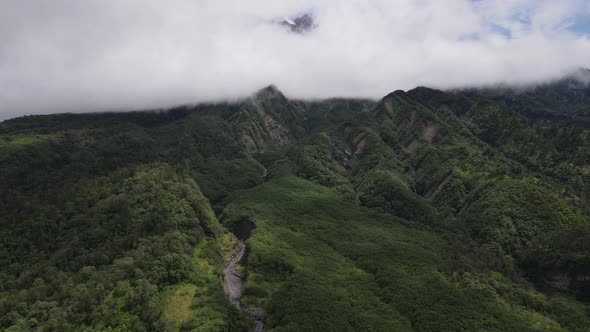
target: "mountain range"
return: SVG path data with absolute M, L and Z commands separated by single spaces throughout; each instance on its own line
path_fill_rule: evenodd
M 379 100 L 337 98 L 317 101 L 290 100 L 275 85 L 263 88 L 242 102 L 206 104 L 145 112 L 35 115 L 0 122 L 0 328 L 6 331 L 567 331 L 588 331 L 590 326 L 590 90 L 587 80 L 588 69 L 560 80 L 530 88 L 499 87 L 445 91 L 423 87 L 390 93 Z

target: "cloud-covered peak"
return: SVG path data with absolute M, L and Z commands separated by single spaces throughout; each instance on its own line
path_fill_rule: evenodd
M 590 84 L 590 69 L 586 68 L 578 68 L 578 69 L 574 71 L 571 75 L 572 78 L 585 85 L 586 85 Z
M 300 33 L 304 33 L 312 30 L 317 27 L 317 24 L 315 23 L 312 15 L 306 13 L 296 17 L 290 18 L 285 18 L 280 21 L 281 25 L 288 28 L 291 32 Z

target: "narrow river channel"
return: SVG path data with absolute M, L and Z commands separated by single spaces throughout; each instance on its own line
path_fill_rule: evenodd
M 225 265 L 223 270 L 224 274 L 224 288 L 230 302 L 240 310 L 248 314 L 253 321 L 254 324 L 250 331 L 255 332 L 263 332 L 265 328 L 266 312 L 261 308 L 252 307 L 246 308 L 242 308 L 240 301 L 242 294 L 242 290 L 244 281 L 244 277 L 239 270 L 240 264 L 246 253 L 246 240 L 249 236 L 254 224 L 248 220 L 243 220 L 238 227 L 235 235 L 239 239 L 239 243 L 238 247 L 228 260 Z

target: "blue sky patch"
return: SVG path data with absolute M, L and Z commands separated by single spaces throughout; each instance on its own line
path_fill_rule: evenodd
M 490 23 L 489 26 L 491 32 L 502 35 L 508 39 L 511 39 L 512 37 L 512 31 L 500 25 L 494 23 Z
M 590 35 L 590 14 L 586 14 L 582 15 L 579 15 L 575 18 L 573 23 L 569 28 L 569 30 L 577 34 L 582 35 Z

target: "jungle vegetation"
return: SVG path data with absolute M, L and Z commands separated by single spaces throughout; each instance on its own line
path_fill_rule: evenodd
M 568 93 L 558 86 L 523 95 L 470 91 L 445 92 L 422 87 L 407 91 L 395 91 L 378 101 L 335 99 L 312 102 L 289 100 L 273 85 L 239 103 L 188 106 L 165 110 L 126 113 L 67 114 L 20 117 L 0 124 L 0 331 L 248 331 L 249 318 L 229 303 L 224 294 L 222 265 L 236 240 L 231 233 L 243 219 L 256 225 L 247 242 L 247 257 L 242 263 L 246 277 L 242 306 L 263 307 L 267 312 L 267 331 L 590 331 L 590 128 L 586 117 L 590 103 L 579 98 L 571 108 L 565 96 L 558 108 L 551 101 Z

